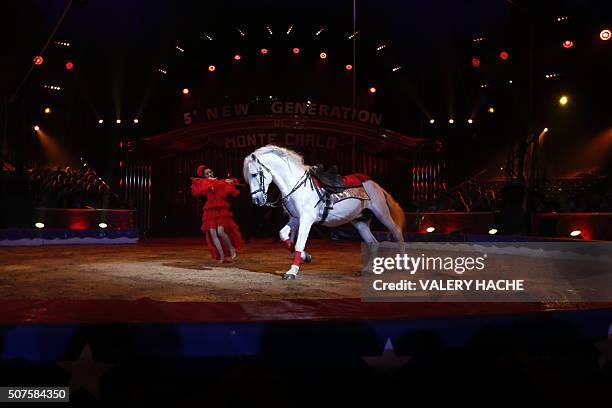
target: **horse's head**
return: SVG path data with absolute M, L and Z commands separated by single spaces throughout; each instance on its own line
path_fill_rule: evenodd
M 263 163 L 259 159 L 255 154 L 250 154 L 244 159 L 243 172 L 246 183 L 249 185 L 252 201 L 256 206 L 262 206 L 266 204 L 267 200 L 267 195 L 270 184 L 272 181 L 272 174 L 269 168 Z

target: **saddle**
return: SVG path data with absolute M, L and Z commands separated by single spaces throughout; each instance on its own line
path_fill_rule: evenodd
M 343 177 L 338 174 L 337 168 L 335 165 L 326 170 L 324 169 L 323 165 L 319 164 L 311 167 L 311 173 L 314 178 L 318 181 L 320 185 L 324 190 L 330 194 L 339 193 L 347 189 L 348 187 L 345 183 Z

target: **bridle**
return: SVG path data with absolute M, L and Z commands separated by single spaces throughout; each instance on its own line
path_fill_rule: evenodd
M 268 172 L 272 178 L 272 171 L 264 164 L 252 153 L 251 159 L 255 161 L 258 167 L 257 170 L 259 189 L 251 192 L 251 196 L 260 192 L 262 193 L 264 200 L 262 206 L 273 207 L 283 207 L 288 211 L 286 204 L 290 196 L 302 186 L 305 186 L 309 179 L 313 188 L 314 188 L 310 173 L 307 169 L 288 194 L 283 197 L 282 195 L 275 201 L 270 203 L 267 201 L 268 195 L 265 186 L 265 175 L 264 171 Z

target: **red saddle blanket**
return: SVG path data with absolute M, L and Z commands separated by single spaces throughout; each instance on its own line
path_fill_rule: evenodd
M 370 180 L 369 176 L 359 173 L 355 173 L 353 174 L 341 176 L 346 187 L 347 188 L 360 187 L 364 181 Z M 321 183 L 316 177 L 312 177 L 317 187 L 321 187 Z
M 366 175 L 359 173 L 356 173 L 352 174 L 343 176 L 343 180 L 345 185 L 348 187 L 357 187 L 361 186 L 363 182 L 369 180 L 370 178 Z

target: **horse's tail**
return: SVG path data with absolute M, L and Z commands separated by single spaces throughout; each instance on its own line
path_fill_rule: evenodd
M 405 221 L 405 215 L 404 211 L 397 201 L 387 192 L 381 188 L 384 193 L 387 205 L 390 211 L 391 216 L 393 220 L 399 227 L 402 232 L 404 231 Z

